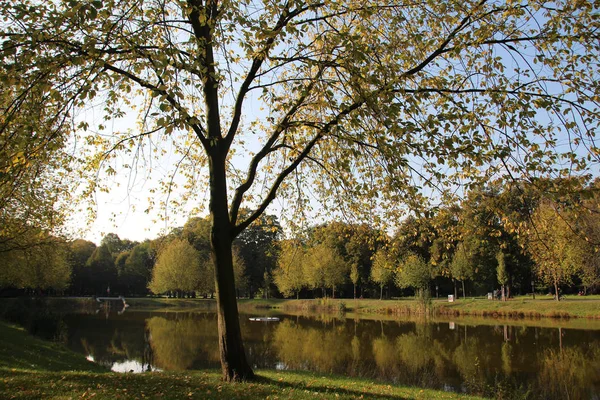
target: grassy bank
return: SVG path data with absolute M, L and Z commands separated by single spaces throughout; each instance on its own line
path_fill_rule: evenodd
M 0 321 L 0 399 L 56 399 L 79 398 L 110 399 L 238 399 L 366 399 L 477 399 L 477 397 L 424 389 L 401 387 L 376 383 L 372 381 L 295 372 L 259 371 L 259 378 L 256 382 L 229 384 L 221 383 L 219 371 L 156 372 L 140 374 L 120 374 L 110 372 L 86 360 L 80 355 L 65 349 L 58 344 L 42 341 L 29 335 L 19 328 Z
M 558 302 L 545 296 L 538 296 L 535 300 L 530 297 L 518 297 L 505 302 L 480 298 L 471 298 L 461 299 L 451 303 L 441 299 L 433 299 L 428 306 L 427 313 L 438 317 L 454 317 L 461 316 L 507 318 L 517 319 L 522 318 L 583 318 L 600 320 L 600 296 L 588 296 L 584 297 L 572 296 Z M 288 313 L 316 312 L 341 313 L 355 313 L 361 316 L 400 316 L 424 314 L 423 304 L 412 298 L 389 300 L 367 299 L 238 299 L 239 309 L 248 312 L 264 311 L 266 309 L 276 310 Z M 212 311 L 216 309 L 216 301 L 209 299 L 174 299 L 155 297 L 145 297 L 143 298 L 127 298 L 127 302 L 134 310 L 159 310 Z M 99 304 L 91 298 L 61 298 L 21 299 L 5 299 L 0 302 L 0 310 L 18 307 L 29 308 L 41 304 L 57 309 L 95 311 Z
M 534 300 L 530 298 L 516 298 L 505 302 L 483 299 L 461 299 L 453 303 L 449 303 L 444 300 L 432 300 L 429 309 L 431 314 L 439 316 L 464 316 L 530 318 L 581 318 L 600 319 L 600 299 L 594 298 L 569 298 L 559 302 L 543 297 Z M 297 300 L 262 299 L 258 300 L 240 300 L 241 309 L 251 309 L 270 308 L 285 311 L 335 311 L 352 312 L 360 314 L 408 315 L 423 314 L 423 306 L 419 301 L 412 299 L 391 300 L 353 299 L 323 299 Z

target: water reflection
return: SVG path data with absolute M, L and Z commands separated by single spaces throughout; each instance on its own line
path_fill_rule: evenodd
M 425 321 L 380 321 L 352 319 L 326 315 L 318 317 L 282 316 L 279 323 L 252 322 L 244 315 L 241 321 L 247 354 L 255 368 L 306 370 L 377 379 L 397 383 L 422 386 L 508 398 L 518 397 L 548 399 L 599 399 L 600 387 L 600 331 L 559 328 L 542 328 L 504 324 L 490 325 L 468 325 L 460 321 L 437 323 Z M 146 313 L 129 310 L 125 314 L 95 315 L 40 315 L 41 321 L 55 321 L 42 330 L 33 315 L 26 316 L 29 326 L 36 327 L 38 335 L 63 342 L 73 349 L 114 370 L 140 372 L 150 369 L 179 370 L 219 367 L 219 359 L 215 313 Z
M 184 370 L 189 369 L 197 359 L 216 363 L 219 359 L 219 353 L 213 340 L 213 320 L 204 316 L 200 319 L 191 315 L 184 315 L 180 317 L 176 313 L 176 318 L 170 319 L 163 317 L 152 317 L 146 320 L 146 326 L 149 332 L 149 341 L 154 357 L 155 366 L 167 370 Z
M 600 348 L 596 347 L 583 346 L 588 348 L 585 351 L 581 348 L 570 347 L 563 349 L 548 349 L 543 352 L 538 380 L 541 395 L 546 398 L 560 398 L 583 399 L 588 398 L 590 393 L 590 385 L 594 382 L 598 383 L 598 374 L 600 370 Z M 599 398 L 599 393 L 597 390 L 594 398 Z

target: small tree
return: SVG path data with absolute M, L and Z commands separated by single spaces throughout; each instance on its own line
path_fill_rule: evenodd
M 545 283 L 554 287 L 555 299 L 560 301 L 559 292 L 559 286 L 571 281 L 573 275 L 580 271 L 585 261 L 585 242 L 576 233 L 572 224 L 574 220 L 568 212 L 559 209 L 558 205 L 550 201 L 546 200 L 541 202 L 532 217 L 531 228 L 527 237 L 527 245 L 531 256 L 536 264 L 537 274 Z
M 356 289 L 357 285 L 359 282 L 360 278 L 359 269 L 357 264 L 353 264 L 351 265 L 350 274 L 350 279 L 353 284 L 353 296 L 355 300 L 356 298 Z
M 86 263 L 87 273 L 89 277 L 89 281 L 93 290 L 94 294 L 99 295 L 107 293 L 108 288 L 112 285 L 114 286 L 117 282 L 117 277 L 118 275 L 113 256 L 110 252 L 109 247 L 105 244 L 103 244 L 96 248 Z
M 501 291 L 502 301 L 506 301 L 505 287 L 508 283 L 509 279 L 506 267 L 505 254 L 501 251 L 499 251 L 496 256 L 497 264 L 497 279 L 501 286 Z
M 315 288 L 320 284 L 322 288 L 328 287 L 332 289 L 332 297 L 335 298 L 335 288 L 346 281 L 348 274 L 348 265 L 336 249 L 321 243 L 309 249 L 307 253 L 307 275 L 309 285 Z
M 201 267 L 200 256 L 197 250 L 185 240 L 179 239 L 174 239 L 164 247 L 162 251 L 160 252 L 152 273 L 152 278 L 148 288 L 155 293 L 162 293 L 173 290 L 180 292 L 183 291 L 189 292 L 197 289 L 199 285 L 199 278 L 201 274 Z
M 415 289 L 415 293 L 420 299 L 424 299 L 427 297 L 427 293 L 432 277 L 432 269 L 430 264 L 426 262 L 423 258 L 413 253 L 410 253 L 403 258 L 395 272 L 394 279 L 395 282 L 398 287 L 403 288 L 411 287 Z
M 450 265 L 450 269 L 453 279 L 461 281 L 462 286 L 463 298 L 466 294 L 464 280 L 473 279 L 475 272 L 475 265 L 470 247 L 468 242 L 460 242 L 457 247 Z M 456 295 L 456 287 L 455 285 L 455 297 Z
M 303 268 L 304 256 L 304 252 L 299 243 L 292 241 L 286 241 L 281 244 L 281 249 L 277 266 L 273 272 L 273 278 L 275 283 L 279 290 L 284 296 L 289 297 L 295 294 L 298 299 L 301 288 L 306 285 Z
M 384 249 L 379 249 L 374 256 L 373 265 L 371 271 L 371 280 L 380 286 L 380 300 L 384 299 L 383 298 L 383 288 L 391 282 L 393 278 L 394 264 L 390 254 Z

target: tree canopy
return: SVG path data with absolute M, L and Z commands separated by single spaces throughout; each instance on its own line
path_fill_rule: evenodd
M 157 261 L 152 273 L 152 278 L 149 284 L 149 288 L 155 293 L 163 293 L 169 291 L 193 291 L 198 288 L 201 275 L 201 262 L 200 255 L 196 249 L 186 241 L 181 239 L 174 239 L 163 248 L 159 254 Z

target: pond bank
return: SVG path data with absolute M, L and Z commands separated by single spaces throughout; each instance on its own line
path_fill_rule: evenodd
M 427 314 L 438 317 L 483 317 L 521 319 L 540 319 L 544 318 L 561 319 L 578 318 L 600 320 L 600 296 L 569 297 L 559 302 L 539 295 L 535 300 L 528 297 L 518 297 L 505 302 L 478 298 L 461 299 L 451 303 L 444 300 L 433 299 L 427 307 Z M 313 312 L 320 313 L 353 313 L 361 317 L 371 317 L 418 316 L 424 314 L 424 308 L 422 303 L 412 298 L 386 300 L 364 299 L 238 299 L 239 310 L 246 313 L 270 310 L 291 313 Z M 179 310 L 212 311 L 216 310 L 216 301 L 211 299 L 182 299 L 155 297 L 126 298 L 131 310 Z M 86 311 L 95 311 L 99 305 L 92 297 L 66 298 L 29 298 L 1 299 L 0 310 L 11 306 L 24 307 L 42 304 L 49 305 L 58 309 Z M 122 308 L 122 303 L 112 302 L 111 307 Z
M 492 300 L 467 298 L 458 300 L 452 303 L 442 300 L 432 300 L 428 307 L 429 313 L 436 316 L 467 316 L 490 317 L 531 318 L 579 318 L 600 319 L 600 299 L 593 298 L 587 299 L 567 299 L 560 302 L 545 298 L 532 299 L 522 298 L 511 299 L 505 302 Z M 423 303 L 413 299 L 389 300 L 353 299 L 317 299 L 303 300 L 258 299 L 254 300 L 239 300 L 240 309 L 256 308 L 279 309 L 283 311 L 311 311 L 322 312 L 326 311 L 353 312 L 359 314 L 399 315 L 416 315 L 424 313 Z
M 259 379 L 254 382 L 226 384 L 220 380 L 220 372 L 215 370 L 171 372 L 155 372 L 139 374 L 127 373 L 114 373 L 84 359 L 82 355 L 70 351 L 58 344 L 41 340 L 29 335 L 22 329 L 0 321 L 0 382 L 0 398 L 13 399 L 60 399 L 67 398 L 124 399 L 152 398 L 169 399 L 254 399 L 277 398 L 310 399 L 317 397 L 321 399 L 354 399 L 358 398 L 387 399 L 480 399 L 476 397 L 440 391 L 375 383 L 369 380 L 348 378 L 301 372 L 258 371 Z

